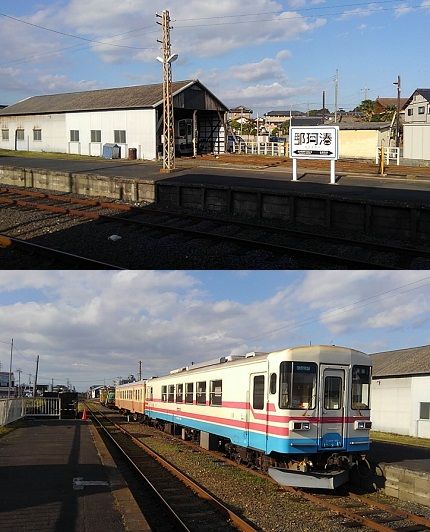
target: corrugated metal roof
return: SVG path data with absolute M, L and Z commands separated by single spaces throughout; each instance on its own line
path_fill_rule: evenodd
M 373 363 L 373 377 L 382 377 L 406 375 L 430 374 L 430 345 L 377 353 L 370 355 Z
M 38 96 L 31 97 L 0 110 L 0 116 L 11 115 L 44 114 L 67 112 L 102 110 L 118 109 L 153 108 L 163 100 L 162 83 L 158 84 L 146 85 L 96 90 L 90 91 Z M 196 80 L 172 82 L 172 94 L 180 92 L 186 87 L 195 83 L 200 83 Z
M 331 125 L 338 125 L 341 130 L 381 130 L 390 128 L 391 124 L 390 122 L 340 122 L 338 123 L 334 123 Z

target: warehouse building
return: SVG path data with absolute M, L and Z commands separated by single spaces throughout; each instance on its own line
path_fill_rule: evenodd
M 0 148 L 13 150 L 42 151 L 102 156 L 105 144 L 117 145 L 113 153 L 119 152 L 119 158 L 133 158 L 153 160 L 161 156 L 162 150 L 163 114 L 163 95 L 162 84 L 117 88 L 31 97 L 0 110 Z M 225 129 L 228 108 L 197 80 L 172 82 L 176 153 L 190 156 L 194 153 L 224 153 Z
M 377 353 L 371 355 L 373 364 L 372 389 L 372 396 L 371 400 L 373 429 L 380 431 L 425 438 L 430 438 L 430 345 L 425 346 Z

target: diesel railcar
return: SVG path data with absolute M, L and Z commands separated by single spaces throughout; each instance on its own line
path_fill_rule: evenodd
M 198 436 L 209 445 L 220 447 L 232 458 L 267 470 L 272 477 L 281 484 L 307 487 L 334 488 L 347 480 L 349 471 L 369 450 L 371 361 L 369 356 L 356 350 L 343 347 L 318 345 L 289 348 L 267 353 L 249 353 L 243 356 L 230 356 L 173 370 L 169 375 L 118 386 L 116 390 L 116 407 L 139 418 L 173 430 L 180 428 L 183 438 L 194 438 Z

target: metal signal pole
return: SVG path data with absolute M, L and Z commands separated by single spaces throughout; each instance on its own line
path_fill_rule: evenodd
M 8 393 L 7 397 L 8 401 L 10 399 L 11 389 L 11 384 L 12 368 L 13 350 L 13 339 L 11 340 L 10 359 L 9 375 L 8 380 Z
M 393 82 L 394 85 L 397 85 L 397 103 L 396 122 L 396 147 L 400 147 L 400 96 L 401 90 L 400 75 L 398 75 L 397 80 L 397 82 Z
M 160 58 L 163 65 L 163 156 L 163 171 L 172 171 L 175 167 L 174 123 L 173 110 L 173 101 L 171 85 L 172 83 L 172 72 L 171 63 L 178 57 L 171 54 L 170 31 L 170 16 L 168 10 L 163 10 L 162 15 L 155 15 L 162 19 L 162 24 L 163 37 L 161 42 L 163 47 L 163 57 Z

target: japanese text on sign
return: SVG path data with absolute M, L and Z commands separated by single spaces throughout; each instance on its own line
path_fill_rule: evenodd
M 325 159 L 336 160 L 338 157 L 338 126 L 293 127 L 290 128 L 290 158 L 317 159 Z

